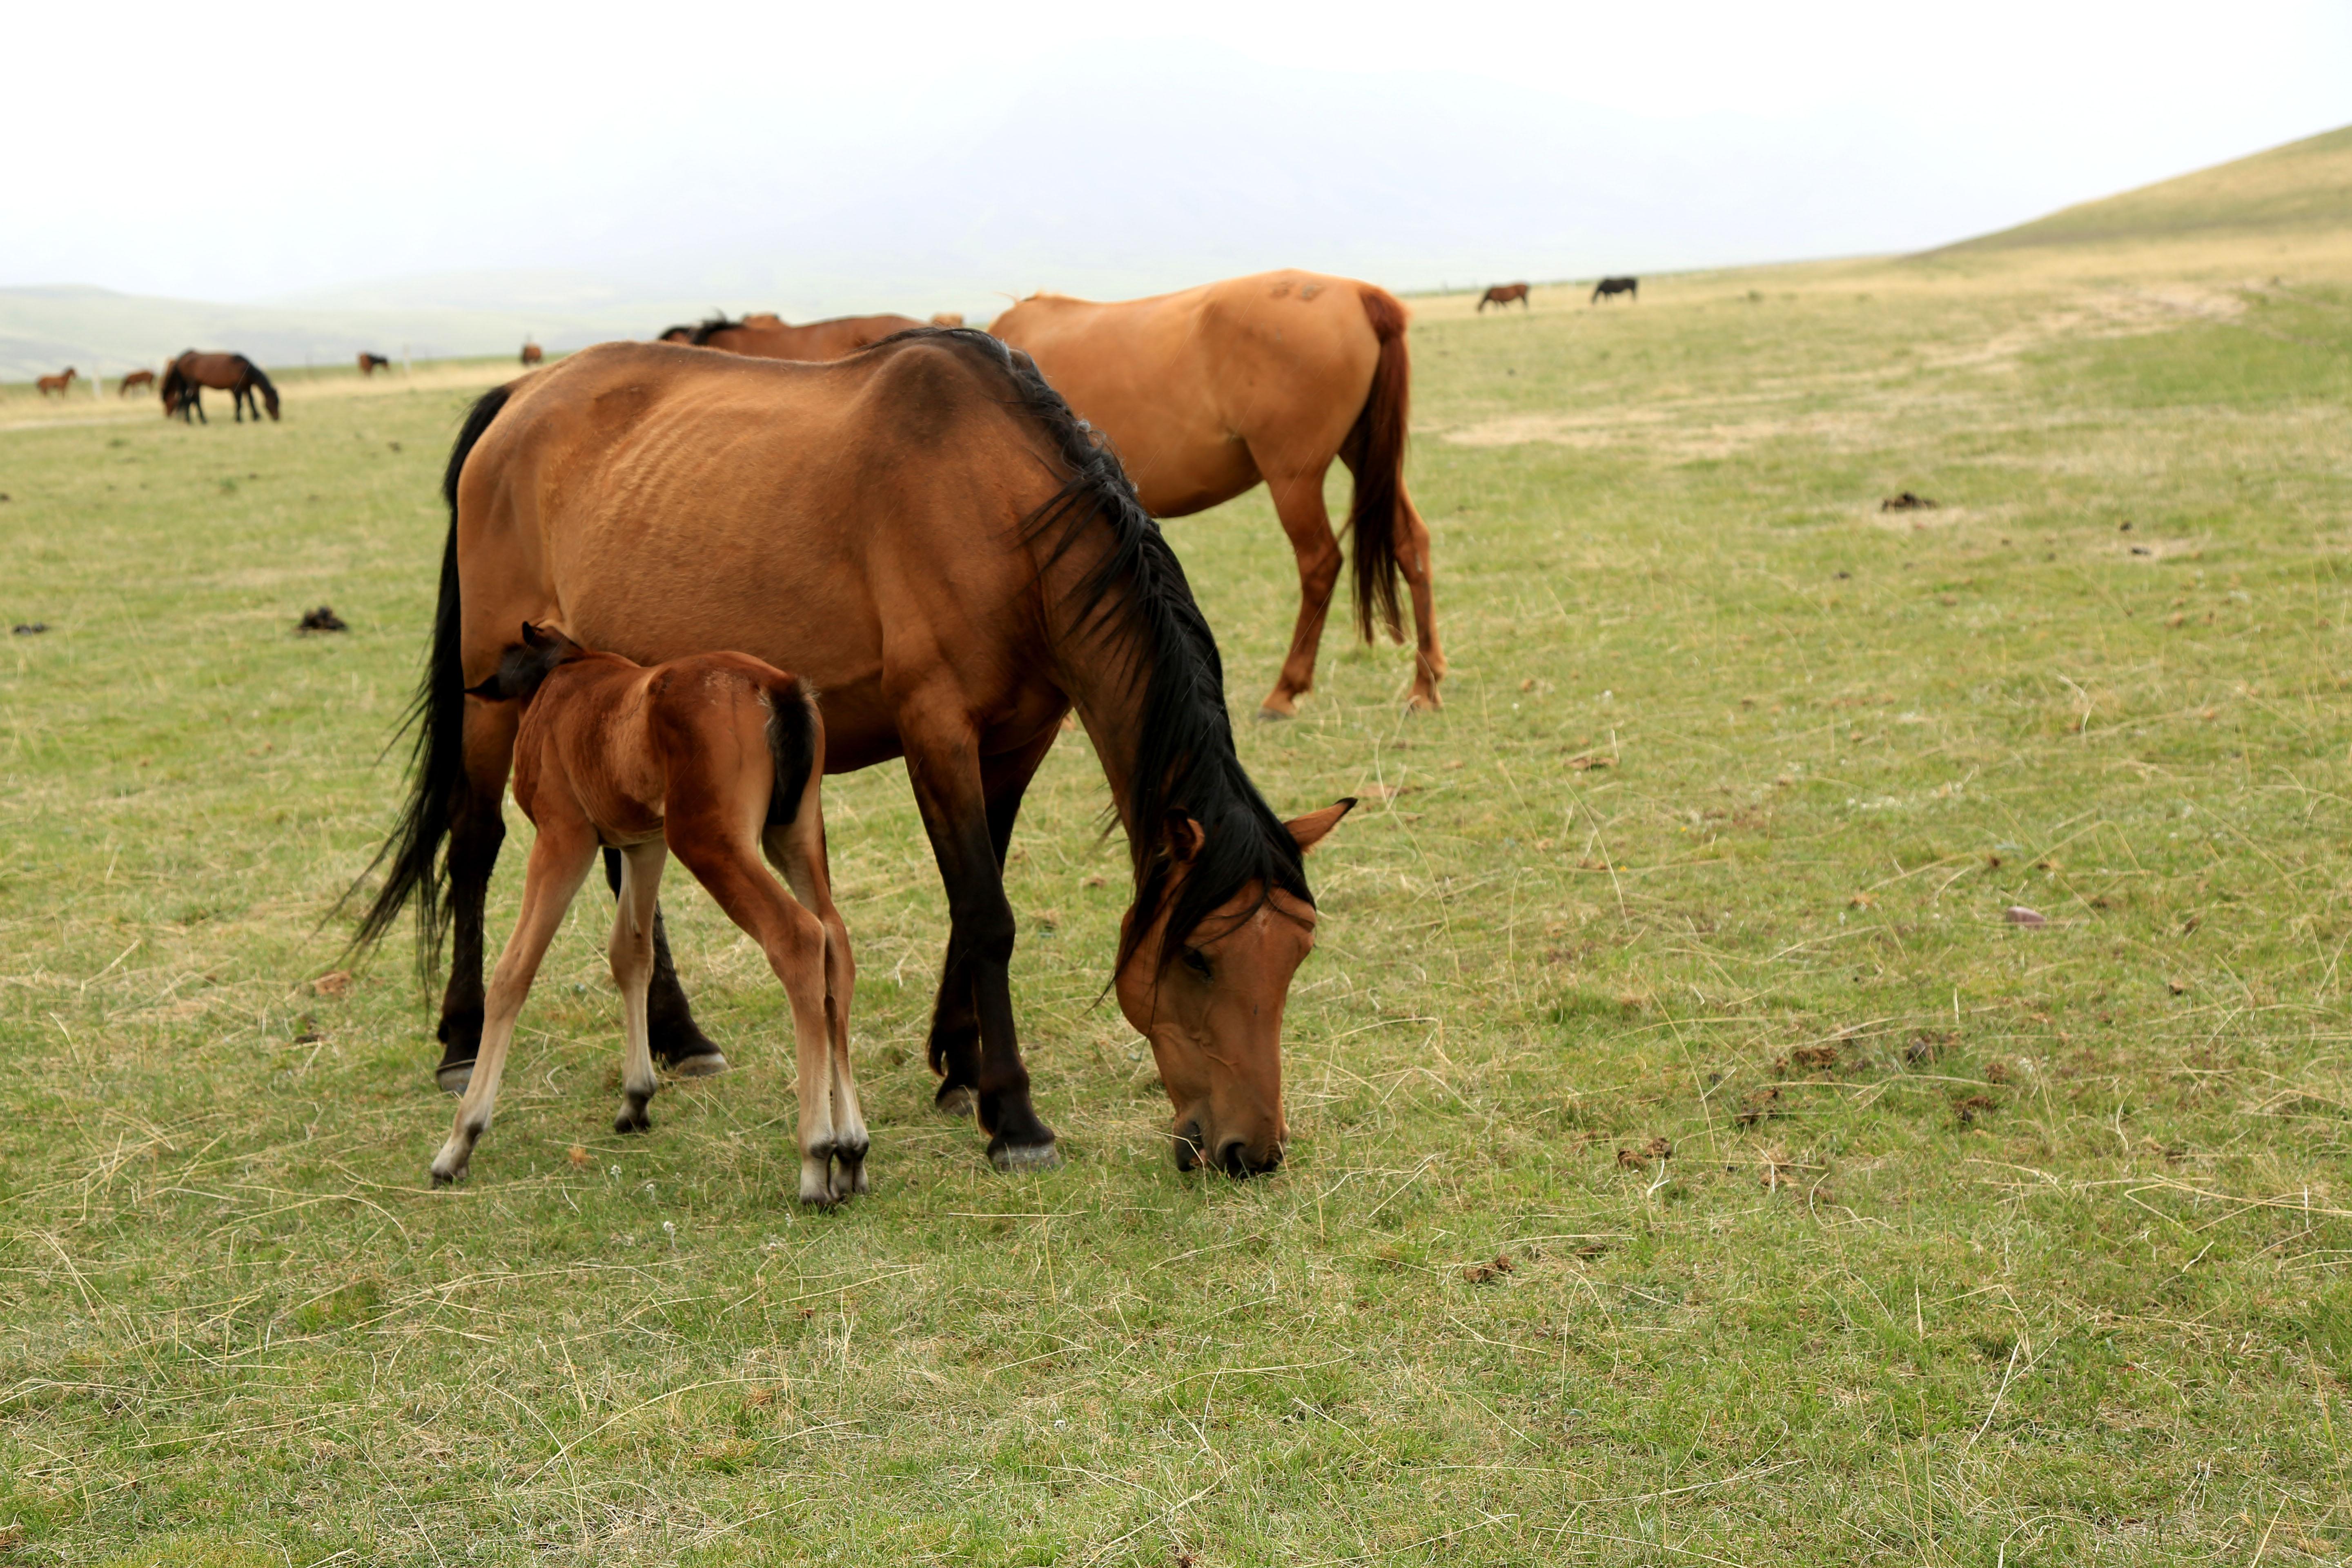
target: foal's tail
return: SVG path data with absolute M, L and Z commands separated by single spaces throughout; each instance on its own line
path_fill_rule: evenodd
M 370 947 L 381 939 L 413 895 L 418 899 L 419 965 L 429 968 L 447 921 L 446 869 L 438 854 L 450 828 L 456 793 L 465 786 L 463 740 L 465 705 L 457 546 L 457 489 L 467 458 L 508 401 L 511 388 L 501 385 L 483 395 L 473 406 L 453 448 L 442 486 L 451 516 L 441 568 L 438 599 L 423 674 L 399 732 L 415 728 L 409 795 L 394 829 L 360 880 L 384 866 L 385 880 L 370 903 L 352 943 L 354 950 Z M 343 902 L 360 889 L 356 880 Z
M 809 796 L 822 763 L 823 725 L 813 693 L 797 677 L 788 676 L 765 692 L 771 712 L 765 730 L 773 766 L 773 785 L 765 820 L 768 826 L 790 826 L 795 821 L 805 797 Z
M 278 395 L 273 384 L 258 365 L 247 359 L 242 359 L 247 370 L 261 395 L 268 415 L 273 422 L 278 420 L 280 407 Z
M 1401 635 L 1397 536 L 1404 500 L 1402 472 L 1409 412 L 1410 372 L 1405 308 L 1388 292 L 1367 284 L 1359 290 L 1364 310 L 1380 345 L 1377 363 L 1366 400 L 1345 447 L 1354 471 L 1354 490 L 1349 523 L 1353 538 L 1353 571 L 1356 616 L 1360 636 L 1370 641 L 1376 619 L 1393 635 Z

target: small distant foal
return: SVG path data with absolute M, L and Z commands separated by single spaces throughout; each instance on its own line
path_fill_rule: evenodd
M 656 1090 L 646 1019 L 657 885 L 668 853 L 674 851 L 736 923 L 759 942 L 789 996 L 797 1044 L 802 1202 L 823 1206 L 867 1189 L 867 1139 L 849 1060 L 847 1015 L 855 973 L 846 931 L 830 896 L 820 796 L 825 736 L 814 700 L 798 679 L 740 652 L 693 656 L 650 668 L 581 647 L 553 627 L 526 624 L 495 675 L 467 695 L 523 704 L 514 751 L 513 796 L 538 829 L 526 870 L 521 914 L 488 987 L 481 1047 L 450 1135 L 431 1165 L 436 1186 L 464 1178 L 475 1143 L 490 1125 L 497 1091 L 518 1016 L 546 949 L 604 846 L 619 849 L 624 871 L 608 956 L 625 1001 L 624 1100 L 615 1131 L 647 1130 L 646 1104 Z M 791 884 L 790 895 L 759 862 L 761 851 Z

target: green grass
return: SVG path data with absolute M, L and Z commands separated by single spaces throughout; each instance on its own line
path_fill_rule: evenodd
M 434 479 L 465 398 L 453 385 L 304 399 L 277 426 L 185 430 L 153 419 L 0 433 L 0 616 L 52 628 L 8 642 L 0 705 L 0 1048 L 12 1082 L 0 1163 L 0 1541 L 31 1562 L 864 1562 L 1305 1563 L 2272 1562 L 2344 1552 L 2352 1308 L 2347 1005 L 2352 289 L 2231 290 L 2234 316 L 2136 316 L 2099 289 L 1859 263 L 1658 281 L 1636 306 L 1472 319 L 1464 300 L 1423 309 L 1412 486 L 1437 534 L 1447 709 L 1403 720 L 1404 655 L 1332 643 L 1300 721 L 1241 729 L 1247 762 L 1281 810 L 1367 796 L 1311 866 L 1326 919 L 1290 1010 L 1291 1163 L 1252 1184 L 1176 1173 L 1149 1054 L 1098 997 L 1123 899 L 1099 775 L 1076 734 L 1049 761 L 1015 842 L 1016 996 L 1040 1100 L 1070 1159 L 1047 1176 L 995 1176 L 972 1130 L 934 1117 L 919 1047 L 945 917 L 898 767 L 830 783 L 835 869 L 862 965 L 854 1029 L 876 1137 L 873 1196 L 822 1217 L 797 1209 L 782 999 L 758 956 L 682 878 L 669 890 L 682 968 L 739 1072 L 663 1093 L 646 1139 L 608 1133 L 619 1045 L 598 897 L 583 899 L 529 1007 L 499 1121 L 460 1191 L 427 1191 L 425 1165 L 447 1128 L 425 996 L 394 952 L 323 996 L 342 927 L 316 928 L 390 819 L 398 760 L 378 760 L 414 675 L 442 531 Z M 1296 603 L 1287 550 L 1257 495 L 1174 528 L 1247 712 L 1272 678 Z M 295 616 L 325 601 L 352 631 L 299 639 Z M 511 845 L 491 915 L 502 938 L 520 875 Z M 1941 507 L 1880 513 L 1905 489 Z

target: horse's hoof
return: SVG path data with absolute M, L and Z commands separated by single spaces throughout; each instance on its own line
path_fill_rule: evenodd
M 1262 706 L 1255 711 L 1255 721 L 1270 723 L 1288 721 L 1296 716 L 1294 711 L 1282 710 L 1268 706 Z
M 469 1060 L 457 1063 L 446 1063 L 436 1070 L 436 1082 L 440 1090 L 455 1095 L 463 1093 L 468 1086 L 475 1063 Z
M 466 1169 L 461 1167 L 446 1172 L 436 1167 L 431 1171 L 431 1180 L 433 1187 L 436 1189 L 451 1185 L 464 1178 L 467 1173 Z
M 967 1119 L 976 1115 L 976 1098 L 973 1089 L 965 1085 L 944 1085 L 935 1095 L 935 1107 L 941 1114 L 961 1119 Z
M 989 1160 L 999 1171 L 1010 1173 L 1037 1173 L 1055 1169 L 1063 1163 L 1057 1143 L 1019 1144 L 999 1142 L 991 1144 L 988 1152 Z
M 668 1070 L 675 1079 L 691 1079 L 716 1076 L 730 1071 L 730 1065 L 720 1051 L 713 1049 L 669 1064 Z
M 614 1131 L 618 1134 L 627 1134 L 650 1131 L 651 1127 L 650 1118 L 642 1107 L 625 1107 L 614 1119 Z

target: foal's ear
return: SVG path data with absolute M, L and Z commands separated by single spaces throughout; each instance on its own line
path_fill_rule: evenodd
M 1343 797 L 1330 805 L 1294 819 L 1285 825 L 1303 855 L 1319 843 L 1358 803 L 1356 797 Z
M 1192 816 L 1180 809 L 1171 809 L 1166 814 L 1167 839 L 1171 858 L 1179 865 L 1190 864 L 1200 854 L 1205 844 L 1205 832 Z

